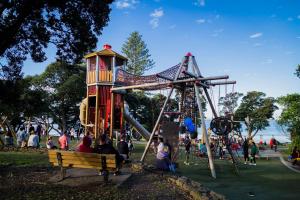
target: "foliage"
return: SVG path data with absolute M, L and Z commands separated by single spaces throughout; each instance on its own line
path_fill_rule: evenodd
M 299 78 L 300 78 L 300 65 L 298 65 L 296 69 L 295 75 Z
M 1 17 L 0 18 L 0 55 L 2 71 L 0 75 L 6 79 L 13 80 L 22 77 L 21 68 L 29 53 L 31 59 L 35 62 L 42 62 L 46 60 L 46 57 L 44 49 L 47 48 L 49 43 L 53 44 L 57 49 L 56 53 L 58 58 L 65 61 L 77 63 L 81 60 L 84 54 L 96 47 L 97 40 L 97 36 L 101 34 L 103 27 L 107 25 L 109 18 L 111 0 L 96 1 L 92 0 L 63 0 L 59 1 L 45 0 L 29 0 L 7 1 L 1 1 L 0 8 Z
M 289 132 L 291 133 L 292 138 L 296 136 L 296 135 L 300 136 L 300 94 L 295 93 L 293 94 L 289 94 L 285 96 L 280 97 L 277 99 L 277 103 L 282 106 L 282 111 L 280 116 L 278 120 L 278 123 L 287 127 Z
M 49 111 L 49 115 L 53 120 L 53 122 L 59 125 L 60 130 L 64 131 L 69 127 L 74 125 L 78 121 L 79 115 L 79 104 L 83 98 L 85 94 L 86 90 L 86 86 L 85 82 L 86 72 L 85 67 L 81 65 L 70 65 L 64 62 L 56 62 L 49 65 L 43 73 L 39 76 L 35 78 L 35 87 L 41 89 L 47 93 L 47 98 Z
M 1 93 L 0 102 L 1 106 L 0 107 L 0 115 L 7 118 L 7 123 L 12 126 L 13 130 L 17 130 L 20 125 L 24 122 L 26 117 L 39 116 L 47 112 L 47 104 L 44 91 L 32 87 L 31 83 L 32 81 L 32 77 L 26 77 L 25 79 L 21 79 L 13 81 L 9 80 L 0 80 L 0 89 Z
M 273 103 L 275 103 L 275 99 L 271 97 L 267 97 L 265 96 L 267 95 L 262 92 L 255 91 L 251 91 L 246 94 L 242 99 L 240 106 L 238 108 L 235 113 L 235 119 L 239 120 L 240 121 L 245 121 L 246 126 L 248 131 L 248 137 L 254 137 L 259 130 L 262 130 L 266 128 L 269 124 L 268 120 L 271 119 L 275 110 L 279 108 Z M 253 130 L 254 134 L 252 135 Z
M 220 97 L 218 105 L 222 107 L 221 108 L 220 112 L 224 115 L 227 113 L 234 113 L 235 108 L 238 106 L 238 102 L 239 98 L 243 96 L 243 94 L 242 93 L 234 92 L 233 93 L 229 93 L 224 97 Z
M 150 95 L 147 95 L 143 92 L 130 92 L 125 95 L 125 99 L 126 101 L 129 105 L 130 111 L 132 114 L 134 118 L 138 119 L 139 122 L 148 130 L 152 130 L 155 124 L 160 112 L 164 102 L 166 98 L 164 95 L 160 94 L 156 94 L 151 97 Z M 166 108 L 165 111 L 175 111 L 177 107 L 177 103 L 174 99 L 170 99 Z
M 154 66 L 154 61 L 150 58 L 151 56 L 144 41 L 142 39 L 142 35 L 141 35 L 136 31 L 132 32 L 126 42 L 123 44 L 122 48 L 122 52 L 127 56 L 128 60 L 126 71 L 127 71 L 135 75 L 140 75 L 144 74 L 144 72 L 150 69 Z

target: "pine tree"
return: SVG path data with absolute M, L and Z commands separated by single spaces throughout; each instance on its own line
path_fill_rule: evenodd
M 141 35 L 136 31 L 132 32 L 127 40 L 123 45 L 122 48 L 122 52 L 127 56 L 128 60 L 127 66 L 125 70 L 131 73 L 136 75 L 140 75 L 144 74 L 147 70 L 151 69 L 154 65 L 154 61 L 150 58 L 151 56 L 148 49 L 147 50 L 147 46 L 145 43 L 142 39 L 142 35 Z

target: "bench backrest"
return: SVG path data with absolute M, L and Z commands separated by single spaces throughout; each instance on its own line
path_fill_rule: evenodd
M 49 150 L 48 153 L 49 158 L 49 162 L 55 166 L 60 166 L 59 159 L 61 155 L 62 165 L 62 167 L 84 168 L 93 168 L 101 170 L 101 169 L 103 169 L 102 163 L 103 165 L 103 160 L 104 158 L 106 162 L 106 166 L 108 170 L 113 170 L 117 168 L 116 161 L 116 155 L 112 154 L 105 154 L 89 153 L 75 152 L 69 151 Z

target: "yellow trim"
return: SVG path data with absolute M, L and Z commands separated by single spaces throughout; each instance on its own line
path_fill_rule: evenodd
M 127 60 L 127 58 L 117 53 L 112 50 L 108 49 L 105 49 L 97 52 L 93 52 L 88 54 L 83 57 L 86 58 L 86 59 L 97 55 L 104 56 L 117 56 L 115 57 L 120 58 L 124 60 Z

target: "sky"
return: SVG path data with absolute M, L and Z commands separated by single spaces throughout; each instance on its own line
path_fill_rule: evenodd
M 189 51 L 194 55 L 203 76 L 229 75 L 231 80 L 236 80 L 235 91 L 246 93 L 253 90 L 265 92 L 268 96 L 276 97 L 292 93 L 300 93 L 300 81 L 294 74 L 296 67 L 300 62 L 300 0 L 269 0 L 265 1 L 259 0 L 116 0 L 111 7 L 109 26 L 105 26 L 97 44 L 97 50 L 101 50 L 103 45 L 107 43 L 112 45 L 112 49 L 121 53 L 122 46 L 132 31 L 137 31 L 142 35 L 145 42 L 155 63 L 155 67 L 145 74 L 150 74 L 159 72 L 179 63 L 184 55 Z M 52 45 L 46 51 L 48 60 L 42 63 L 33 63 L 29 58 L 25 63 L 23 71 L 26 75 L 40 74 L 48 64 L 55 61 L 55 49 Z M 225 94 L 225 88 L 221 86 L 221 96 Z M 214 92 L 217 99 L 218 88 L 214 88 Z

